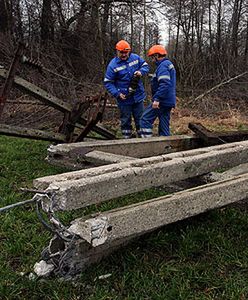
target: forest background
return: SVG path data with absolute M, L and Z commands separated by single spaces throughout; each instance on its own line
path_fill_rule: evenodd
M 8 67 L 15 51 L 18 41 L 24 41 L 27 47 L 27 56 L 38 60 L 46 67 L 43 75 L 38 75 L 29 70 L 19 70 L 22 74 L 54 94 L 71 102 L 90 89 L 96 90 L 97 84 L 101 84 L 106 66 L 115 53 L 114 47 L 116 42 L 121 39 L 129 41 L 134 52 L 146 58 L 147 51 L 152 44 L 162 43 L 167 47 L 170 58 L 176 66 L 177 74 L 177 91 L 178 97 L 195 97 L 203 92 L 224 81 L 244 73 L 245 74 L 219 90 L 215 96 L 225 100 L 247 100 L 247 94 L 248 31 L 248 0 L 144 0 L 140 1 L 132 0 L 115 1 L 111 0 L 31 0 L 0 0 L 0 65 Z M 68 80 L 54 75 L 54 73 L 68 78 Z

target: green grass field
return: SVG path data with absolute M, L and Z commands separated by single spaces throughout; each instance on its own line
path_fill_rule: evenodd
M 33 204 L 0 214 L 0 299 L 56 299 L 60 300 L 69 299 L 161 299 L 165 300 L 194 299 L 218 299 L 228 300 L 235 299 L 243 300 L 248 299 L 248 218 L 247 210 L 236 207 L 230 207 L 213 211 L 163 228 L 140 238 L 127 247 L 121 249 L 97 265 L 82 273 L 77 280 L 66 282 L 57 278 L 30 280 L 28 276 L 32 270 L 34 263 L 40 260 L 40 254 L 52 236 L 39 222 Z M 49 165 L 44 160 L 48 143 L 0 136 L 0 207 L 32 197 L 30 194 L 24 194 L 19 191 L 20 187 L 32 187 L 32 179 L 64 171 Z M 119 206 L 136 201 L 140 201 L 162 195 L 163 191 L 159 189 L 153 189 L 132 196 L 124 197 L 117 202 Z M 117 206 L 116 202 L 112 201 L 97 208 L 104 210 Z M 107 279 L 99 279 L 99 275 L 112 274 Z M 70 219 L 73 214 L 67 214 L 64 219 Z

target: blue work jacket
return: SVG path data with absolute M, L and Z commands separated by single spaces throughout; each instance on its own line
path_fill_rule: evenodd
M 151 80 L 152 96 L 152 100 L 154 101 L 158 101 L 162 107 L 175 107 L 176 101 L 176 73 L 175 68 L 171 61 L 166 58 L 162 59 L 164 60 L 158 61 L 156 62 L 157 68 Z
M 128 105 L 141 102 L 145 99 L 146 96 L 142 80 L 139 81 L 138 87 L 133 95 L 122 101 L 119 97 L 120 93 L 127 95 L 131 80 L 133 76 L 135 71 L 141 71 L 142 76 L 149 72 L 149 67 L 145 60 L 136 54 L 131 53 L 127 60 L 122 60 L 117 57 L 113 58 L 110 62 L 107 68 L 104 80 L 104 85 L 107 90 L 112 96 L 116 98 L 119 106 Z

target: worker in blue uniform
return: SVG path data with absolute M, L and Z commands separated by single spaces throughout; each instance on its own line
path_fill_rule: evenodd
M 152 98 L 152 102 L 146 108 L 141 118 L 140 125 L 140 129 L 141 137 L 151 137 L 153 132 L 153 125 L 156 118 L 160 119 L 159 120 L 159 125 L 158 132 L 159 136 L 170 136 L 170 121 L 171 109 L 175 107 L 176 103 L 176 73 L 175 68 L 171 61 L 166 58 L 167 52 L 165 48 L 161 45 L 154 45 L 149 49 L 148 54 L 152 61 L 156 63 L 157 68 L 151 79 Z
M 149 72 L 149 67 L 145 60 L 136 54 L 131 53 L 131 48 L 128 42 L 121 40 L 116 45 L 116 49 L 117 53 L 116 57 L 111 60 L 107 67 L 107 68 L 104 80 L 104 85 L 107 90 L 117 101 L 118 106 L 120 110 L 121 130 L 124 138 L 131 138 L 132 134 L 132 117 L 133 117 L 135 124 L 137 134 L 140 135 L 140 121 L 144 108 L 144 100 L 146 96 L 143 84 L 140 78 Z M 134 89 L 132 83 L 135 78 L 137 83 Z

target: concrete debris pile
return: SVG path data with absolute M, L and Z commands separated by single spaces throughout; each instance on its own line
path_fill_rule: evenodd
M 42 207 L 45 212 L 53 214 L 57 211 L 66 211 L 83 208 L 119 197 L 154 187 L 162 186 L 207 174 L 216 170 L 232 168 L 241 164 L 244 166 L 242 172 L 236 171 L 224 176 L 216 177 L 219 181 L 203 185 L 139 203 L 84 217 L 72 221 L 70 226 L 64 230 L 63 234 L 56 234 L 50 242 L 49 246 L 44 249 L 42 257 L 42 266 L 47 265 L 52 272 L 60 276 L 72 276 L 83 270 L 93 263 L 97 262 L 131 240 L 141 235 L 166 225 L 198 214 L 222 206 L 247 198 L 248 188 L 248 172 L 247 168 L 248 158 L 248 141 L 245 141 L 194 149 L 199 142 L 196 138 L 181 136 L 182 137 L 154 138 L 143 141 L 139 139 L 135 139 L 128 141 L 109 141 L 95 144 L 90 142 L 54 146 L 49 149 L 48 159 L 56 164 L 60 161 L 63 166 L 69 160 L 69 165 L 78 167 L 92 166 L 95 162 L 97 166 L 89 169 L 83 169 L 62 174 L 35 179 L 34 185 L 37 189 L 46 191 L 50 197 L 40 194 L 36 195 L 42 203 Z M 52 217 L 50 221 L 56 224 L 58 220 Z M 43 267 L 40 275 L 47 274 Z M 151 156 L 152 151 L 157 156 Z M 184 149 L 187 151 L 178 151 Z

